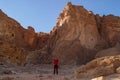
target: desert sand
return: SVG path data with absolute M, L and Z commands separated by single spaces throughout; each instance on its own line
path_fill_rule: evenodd
M 59 73 L 58 75 L 54 75 L 53 72 L 53 65 L 50 65 L 44 64 L 42 65 L 31 65 L 21 66 L 5 65 L 0 65 L 0 80 L 74 80 L 73 75 L 75 66 L 70 66 L 66 65 L 62 66 L 59 67 Z
M 83 78 L 85 79 L 76 79 L 72 76 L 74 76 L 74 71 L 77 67 L 78 66 L 63 65 L 59 67 L 59 73 L 58 75 L 54 75 L 53 72 L 53 65 L 48 64 L 38 65 L 34 65 L 18 66 L 8 65 L 0 64 L 0 80 L 120 80 L 120 74 L 114 74 L 107 76 L 101 76 L 97 78 L 90 79 L 86 78 L 88 79 Z

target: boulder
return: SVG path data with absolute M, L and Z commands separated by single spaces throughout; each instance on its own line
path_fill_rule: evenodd
M 119 66 L 116 70 L 116 73 L 120 74 L 120 68 Z
M 85 65 L 78 68 L 75 72 L 75 77 L 78 78 L 92 78 L 96 77 L 105 76 L 116 73 L 116 69 L 120 66 L 120 55 L 116 56 L 109 56 L 98 58 L 94 60 L 93 60 Z
M 90 79 L 93 80 L 106 80 L 105 77 L 101 76 L 96 78 Z

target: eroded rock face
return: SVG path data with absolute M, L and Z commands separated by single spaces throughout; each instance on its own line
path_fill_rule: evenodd
M 79 6 L 73 5 L 69 2 L 59 16 L 57 20 L 57 24 L 56 25 L 51 32 L 52 37 L 54 37 L 51 40 L 51 44 L 50 46 L 52 50 L 51 51 L 52 55 L 53 53 L 53 57 L 57 57 L 59 58 L 61 63 L 72 63 L 77 64 L 74 62 L 78 62 L 80 64 L 86 63 L 87 62 L 94 58 L 94 57 L 96 53 L 97 52 L 101 50 L 116 46 L 120 41 L 120 30 L 119 32 L 120 25 L 119 23 L 120 19 L 119 17 L 111 15 L 105 16 L 94 15 L 91 11 L 87 11 L 83 6 Z
M 41 49 L 45 47 L 43 46 L 48 46 L 50 44 L 48 44 L 50 39 L 50 35 L 47 33 L 46 33 L 41 32 L 37 33 L 38 38 L 37 36 L 37 44 L 36 49 Z
M 88 11 L 81 6 L 77 6 L 73 5 L 70 3 L 67 4 L 67 5 L 59 16 L 57 20 L 57 23 L 53 30 L 53 31 L 55 35 L 53 41 L 54 43 L 52 49 L 53 47 L 53 56 L 57 57 L 61 60 L 62 64 L 63 62 L 67 63 L 71 63 L 75 62 L 78 57 L 78 55 L 80 55 L 83 57 L 80 57 L 81 63 L 84 63 L 91 59 L 92 58 L 85 57 L 85 56 L 89 56 L 94 54 L 95 52 L 95 50 L 93 50 L 96 46 L 103 43 L 100 34 L 99 35 L 96 19 L 93 13 Z M 91 54 L 89 55 L 87 51 L 90 51 Z M 84 56 L 82 56 L 83 54 Z M 86 61 L 85 59 L 86 58 Z
M 78 78 L 92 78 L 101 76 L 105 76 L 118 72 L 118 69 L 120 65 L 120 55 L 118 56 L 110 56 L 99 58 L 96 59 L 88 63 L 87 64 L 80 67 L 75 71 L 75 77 Z
M 56 26 L 53 29 L 50 33 L 50 34 L 39 32 L 41 33 L 36 33 L 34 29 L 30 26 L 28 26 L 28 29 L 24 29 L 18 22 L 13 19 L 9 17 L 1 11 L 0 12 L 0 42 L 2 42 L 2 44 L 6 44 L 10 46 L 12 46 L 13 51 L 12 50 L 11 55 L 15 54 L 17 55 L 20 50 L 20 55 L 21 54 L 25 56 L 23 57 L 26 58 L 26 55 L 27 53 L 28 63 L 29 61 L 34 63 L 39 62 L 39 60 L 42 60 L 41 56 L 50 56 L 50 59 L 46 59 L 49 57 L 45 57 L 46 60 L 45 63 L 49 62 L 52 62 L 52 58 L 57 57 L 59 60 L 61 64 L 84 64 L 88 62 L 94 58 L 97 52 L 101 51 L 101 50 L 110 48 L 120 44 L 120 29 L 119 31 L 120 25 L 120 17 L 115 16 L 111 15 L 105 16 L 94 15 L 91 11 L 87 11 L 83 6 L 79 6 L 73 5 L 69 2 L 62 12 L 60 14 L 57 20 Z M 0 45 L 1 46 L 1 54 L 8 54 L 8 52 L 3 52 L 9 47 Z M 12 52 L 15 51 L 17 47 L 17 52 Z M 20 63 L 21 61 L 21 59 L 17 59 L 19 60 Z M 23 54 L 21 51 L 21 50 L 23 50 Z M 34 55 L 34 57 L 30 56 L 33 55 Z M 3 47 L 4 49 L 3 51 L 2 49 Z M 15 57 L 13 56 L 15 59 L 16 57 L 15 55 Z M 33 61 L 29 60 L 32 59 Z M 102 53 L 98 54 L 101 55 L 101 54 Z M 19 64 L 16 62 L 15 62 L 15 63 Z M 2 56 L 1 59 L 2 61 Z
M 26 60 L 27 53 L 26 50 L 25 50 L 22 48 L 17 47 L 14 45 L 4 41 L 0 41 L 0 62 L 5 63 L 13 64 L 18 65 L 24 65 L 24 64 Z
M 11 18 L 10 18 L 5 14 L 1 11 L 0 12 L 1 16 L 0 14 L 0 37 L 11 44 L 15 44 L 16 46 L 21 47 L 28 49 L 31 47 L 34 42 L 34 40 L 36 36 L 35 32 L 31 31 L 32 30 L 22 28 L 22 27 L 18 22 Z
M 120 55 L 120 47 L 113 47 L 111 48 L 105 49 L 98 52 L 97 53 L 95 57 L 96 58 L 104 57 L 107 56 L 111 56 Z
M 23 65 L 26 61 L 26 57 L 30 51 L 38 50 L 43 48 L 47 43 L 49 39 L 47 39 L 49 38 L 45 36 L 49 35 L 44 33 L 45 34 L 41 37 L 42 36 L 38 35 L 37 34 L 31 26 L 28 26 L 28 29 L 24 29 L 18 22 L 13 19 L 9 17 L 0 10 L 0 61 L 4 61 L 6 63 L 16 64 Z M 38 46 L 42 45 L 41 46 L 41 47 Z M 47 38 L 44 38 L 45 37 Z M 45 43 L 42 43 L 43 42 Z
M 63 11 L 58 18 L 57 23 L 57 25 L 55 26 L 57 26 L 59 30 L 58 33 L 60 40 L 64 40 L 69 41 L 79 40 L 79 41 L 81 45 L 82 46 L 89 49 L 93 49 L 96 45 L 97 44 L 100 37 L 98 31 L 96 22 L 95 17 L 93 13 L 88 11 L 81 6 L 75 6 L 70 3 L 69 2 Z
M 103 20 L 101 24 L 102 24 L 102 29 L 101 29 L 103 33 L 103 36 L 109 44 L 110 47 L 112 47 L 116 45 L 118 43 L 120 43 L 120 17 L 115 16 L 111 15 L 107 15 L 109 16 L 103 16 Z
M 25 62 L 26 65 L 33 64 L 48 64 L 52 63 L 52 57 L 50 53 L 49 54 L 49 50 L 48 46 L 45 46 L 45 47 L 39 50 L 31 51 L 29 53 L 26 58 L 26 64 Z

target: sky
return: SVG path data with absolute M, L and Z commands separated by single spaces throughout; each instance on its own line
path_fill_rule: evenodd
M 49 33 L 53 28 L 56 24 L 56 22 L 57 18 L 64 8 L 66 6 L 67 2 L 70 2 L 75 5 L 82 5 L 89 11 L 95 12 L 93 13 L 96 14 L 104 15 L 113 14 L 117 16 L 120 16 L 120 0 L 0 0 L 0 9 L 4 12 L 10 17 L 16 20 L 25 28 L 29 27 L 27 26 L 32 26 L 35 30 L 37 32 L 44 32 Z

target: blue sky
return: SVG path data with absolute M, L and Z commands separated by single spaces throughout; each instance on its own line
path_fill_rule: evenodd
M 56 20 L 60 13 L 63 9 L 66 6 L 67 2 L 72 2 L 72 4 L 77 5 L 82 5 L 88 10 L 93 11 L 96 15 L 97 13 L 101 15 L 106 14 L 104 15 L 113 14 L 117 16 L 120 16 L 120 0 L 1 0 L 0 3 L 0 9 L 2 9 L 8 16 L 13 18 L 19 22 L 24 28 L 28 28 L 26 27 L 31 26 L 35 29 L 36 32 L 45 32 L 49 33 L 56 24 Z

